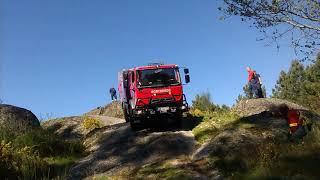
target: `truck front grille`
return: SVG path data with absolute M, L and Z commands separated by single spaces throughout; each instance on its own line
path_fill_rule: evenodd
M 151 104 L 156 104 L 169 103 L 174 102 L 174 99 L 172 98 L 163 98 L 161 99 L 153 99 L 151 100 Z

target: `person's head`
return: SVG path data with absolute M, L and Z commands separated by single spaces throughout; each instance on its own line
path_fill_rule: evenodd
M 249 71 L 252 69 L 248 66 L 247 68 L 246 66 L 246 70 Z
M 285 104 L 280 104 L 278 107 L 278 111 L 280 115 L 280 116 L 285 117 L 287 116 L 289 109 L 289 107 Z

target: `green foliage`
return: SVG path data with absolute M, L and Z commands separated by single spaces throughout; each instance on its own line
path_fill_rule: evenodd
M 273 90 L 273 97 L 289 100 L 296 103 L 306 106 L 320 114 L 320 54 L 315 62 L 306 67 L 298 61 L 293 61 L 290 68 L 288 72 L 282 71 L 276 84 Z
M 216 104 L 215 106 L 211 99 L 211 94 L 209 92 L 205 92 L 207 93 L 204 93 L 196 95 L 195 100 L 192 101 L 192 106 L 194 109 L 198 109 L 202 111 L 213 111 L 217 108 Z
M 33 151 L 31 147 L 16 148 L 9 142 L 1 141 L 0 146 L 0 162 L 1 166 L 0 167 L 1 177 L 6 179 L 7 178 L 11 178 L 16 179 L 14 178 L 19 177 L 23 179 L 35 179 L 42 176 L 46 175 L 46 169 L 48 169 L 48 166 L 45 161 L 43 161 L 37 153 Z
M 207 93 L 204 93 L 196 95 L 195 100 L 192 101 L 192 111 L 195 112 L 202 112 L 223 111 L 229 111 L 230 109 L 231 108 L 224 104 L 220 106 L 213 103 L 211 99 L 211 95 L 209 92 L 205 92 Z
M 241 21 L 249 23 L 253 27 L 257 29 L 261 34 L 260 40 L 267 40 L 269 46 L 272 41 L 278 49 L 280 46 L 279 40 L 282 39 L 291 40 L 291 45 L 297 54 L 304 56 L 303 59 L 310 59 L 319 49 L 320 29 L 319 25 L 320 19 L 320 2 L 317 0 L 224 0 L 224 6 L 217 8 L 224 13 L 224 17 L 236 16 L 240 17 Z
M 80 157 L 84 149 L 84 148 L 80 141 L 66 141 L 62 140 L 54 134 L 45 130 L 39 128 L 19 135 L 15 135 L 9 132 L 1 131 L 0 136 L 0 173 L 2 178 L 15 179 L 19 178 L 22 179 L 40 179 L 57 177 L 62 172 L 61 168 L 65 170 L 70 167 L 71 160 L 67 161 L 53 161 L 56 159 L 70 159 L 70 157 Z M 55 164 L 59 162 L 61 164 Z M 73 159 L 72 163 L 74 163 Z

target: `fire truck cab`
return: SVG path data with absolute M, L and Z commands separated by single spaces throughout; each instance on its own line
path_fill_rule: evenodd
M 176 65 L 154 64 L 150 64 L 147 66 L 142 66 L 129 69 L 125 69 L 119 72 L 118 77 L 119 80 L 118 89 L 126 122 L 130 122 L 132 128 L 143 119 L 149 119 L 154 116 L 167 115 L 173 116 L 179 120 L 182 116 L 183 112 L 190 110 L 185 95 L 183 92 L 183 84 L 180 73 L 180 68 Z M 190 83 L 189 69 L 185 68 L 184 70 L 185 78 L 185 83 Z

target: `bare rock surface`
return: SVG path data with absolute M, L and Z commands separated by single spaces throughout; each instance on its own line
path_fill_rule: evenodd
M 102 130 L 99 142 L 96 146 L 92 147 L 90 155 L 78 162 L 77 165 L 72 168 L 70 175 L 70 179 L 84 178 L 90 176 L 103 173 L 105 175 L 111 175 L 117 173 L 123 169 L 140 167 L 146 164 L 169 159 L 175 159 L 180 156 L 188 156 L 193 152 L 196 143 L 192 134 L 190 131 L 164 132 L 154 132 L 151 130 L 145 130 L 137 132 L 131 130 L 131 129 L 126 123 L 121 126 L 115 127 L 116 128 L 110 127 Z
M 65 139 L 79 139 L 83 138 L 92 131 L 96 131 L 93 129 L 88 130 L 84 128 L 82 123 L 86 117 L 89 117 L 97 119 L 102 124 L 102 128 L 116 124 L 126 122 L 122 119 L 121 119 L 113 117 L 94 115 L 88 115 L 86 116 L 74 116 L 55 119 L 49 120 L 43 123 L 42 127 L 52 131 L 56 133 L 58 135 Z
M 121 102 L 117 101 L 113 101 L 113 102 L 104 106 L 98 107 L 97 108 L 92 110 L 87 113 L 84 114 L 86 115 L 96 115 L 112 117 L 120 118 L 124 118 L 123 111 L 122 112 Z
M 282 104 L 286 104 L 289 108 L 294 109 L 303 110 L 307 110 L 307 108 L 301 106 L 291 102 L 285 100 L 273 98 L 262 98 L 258 99 L 254 99 L 242 100 L 231 109 L 237 114 L 242 117 L 254 115 L 259 114 L 263 112 L 269 111 L 273 111 L 276 106 L 278 106 Z
M 119 102 L 115 101 L 103 107 L 100 107 L 96 109 L 90 111 L 81 116 L 75 116 L 59 118 L 54 119 L 46 121 L 42 123 L 42 127 L 43 127 L 50 130 L 54 132 L 58 135 L 65 139 L 79 139 L 83 138 L 92 131 L 95 131 L 95 129 L 86 129 L 84 128 L 82 122 L 83 124 L 84 119 L 88 117 L 96 119 L 102 124 L 102 128 L 116 124 L 119 124 L 125 122 L 122 118 L 117 118 L 122 116 L 121 104 Z
M 210 156 L 211 155 L 215 155 L 220 157 L 242 153 L 248 156 L 258 147 L 260 143 L 264 143 L 270 140 L 278 142 L 283 142 L 288 140 L 288 129 L 286 121 L 284 119 L 272 118 L 265 118 L 261 116 L 257 116 L 255 117 L 250 117 L 250 119 L 241 119 L 230 125 L 225 129 L 224 129 L 209 141 L 204 144 L 198 149 L 194 153 L 192 156 L 192 160 L 196 161 Z
M 10 105 L 2 104 L 0 104 L 0 125 L 1 129 L 0 130 L 5 129 L 11 132 L 16 133 L 21 133 L 29 131 L 35 128 L 36 128 L 40 127 L 40 123 L 36 116 L 30 111 L 26 109 Z

